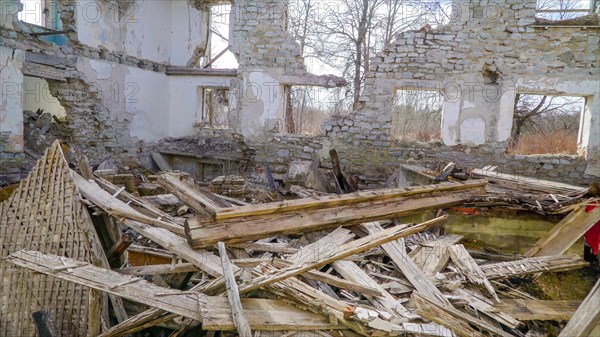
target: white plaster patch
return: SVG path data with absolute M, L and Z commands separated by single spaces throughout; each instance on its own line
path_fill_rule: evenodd
M 473 118 L 468 118 L 462 121 L 460 125 L 460 139 L 461 143 L 465 144 L 474 145 L 480 145 L 485 143 L 486 126 L 485 121 L 481 118 L 471 117 Z
M 90 67 L 96 71 L 96 78 L 99 80 L 106 80 L 111 78 L 112 74 L 112 67 L 113 67 L 110 63 L 102 61 L 94 60 L 90 60 Z

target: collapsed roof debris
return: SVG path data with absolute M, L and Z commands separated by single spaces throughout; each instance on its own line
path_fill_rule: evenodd
M 413 335 L 420 336 L 525 336 L 531 320 L 574 321 L 564 328 L 577 334 L 590 332 L 598 322 L 597 306 L 591 305 L 598 293 L 598 284 L 577 310 L 579 302 L 540 300 L 515 288 L 508 280 L 515 277 L 527 283 L 526 275 L 573 270 L 589 265 L 578 256 L 562 255 L 574 243 L 570 238 L 556 242 L 556 234 L 566 230 L 578 238 L 600 218 L 600 208 L 584 213 L 580 207 L 597 201 L 584 195 L 580 187 L 565 188 L 576 192 L 568 206 L 573 211 L 525 255 L 498 262 L 504 256 L 488 253 L 489 261 L 460 245 L 461 235 L 435 235 L 429 228 L 442 226 L 448 217 L 445 211 L 457 205 L 488 208 L 495 193 L 485 180 L 447 181 L 432 185 L 364 191 L 332 196 L 314 192 L 312 197 L 261 204 L 235 204 L 201 187 L 177 172 L 162 172 L 158 178 L 164 188 L 190 207 L 185 215 L 167 214 L 140 198 L 98 176 L 89 175 L 85 157 L 70 166 L 80 167 L 87 178 L 70 169 L 57 140 L 9 200 L 1 204 L 2 282 L 3 334 L 34 335 L 36 327 L 31 315 L 39 310 L 56 323 L 60 336 L 75 335 L 123 336 L 142 330 L 153 333 L 166 328 L 181 336 L 212 331 L 233 332 L 245 337 L 257 332 L 286 334 L 307 330 L 330 336 L 352 335 L 377 336 Z M 397 220 L 426 208 L 438 210 L 438 215 L 417 224 L 403 224 Z M 128 256 L 135 252 L 164 261 L 134 266 Z M 503 186 L 517 193 L 523 186 Z M 131 307 L 130 302 L 142 303 L 145 307 Z M 99 310 L 111 303 L 111 312 Z M 550 242 L 555 249 L 543 253 Z M 567 197 L 555 190 L 557 199 Z M 109 301 L 99 293 L 112 294 Z M 529 313 L 520 312 L 525 305 Z M 201 229 L 202 235 L 192 234 Z

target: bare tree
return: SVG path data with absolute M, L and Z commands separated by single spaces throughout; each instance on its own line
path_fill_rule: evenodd
M 537 8 L 540 13 L 539 16 L 547 19 L 556 20 L 561 20 L 570 19 L 587 14 L 591 11 L 591 5 L 595 2 L 591 0 L 537 0 Z

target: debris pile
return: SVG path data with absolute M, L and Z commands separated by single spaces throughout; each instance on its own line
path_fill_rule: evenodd
M 586 197 L 578 187 L 579 195 L 552 194 L 569 214 L 522 257 L 473 253 L 461 243 L 461 235 L 443 235 L 440 230 L 448 216 L 445 210 L 455 206 L 498 203 L 492 190 L 497 187 L 493 178 L 440 182 L 436 184 L 363 191 L 332 195 L 294 186 L 289 191 L 304 198 L 249 205 L 231 191 L 245 185 L 243 177 L 222 177 L 212 181 L 209 192 L 189 180 L 184 174 L 163 171 L 156 181 L 169 194 L 142 198 L 93 173 L 84 158 L 78 157 L 79 174 L 69 167 L 56 141 L 25 181 L 7 202 L 0 204 L 0 235 L 2 282 L 0 286 L 0 335 L 34 335 L 36 331 L 55 331 L 51 336 L 125 336 L 144 330 L 148 336 L 212 336 L 216 330 L 223 335 L 255 336 L 259 335 L 290 336 L 307 332 L 322 336 L 524 336 L 534 332 L 530 320 L 569 321 L 560 336 L 586 336 L 598 325 L 599 313 L 600 280 L 583 303 L 540 300 L 516 288 L 509 280 L 516 277 L 523 282 L 537 274 L 579 269 L 589 264 L 579 257 L 562 254 L 600 219 L 600 208 L 584 207 L 598 200 Z M 419 223 L 402 223 L 403 216 L 434 210 L 438 214 Z M 355 184 L 347 182 L 339 169 L 334 174 L 340 192 L 355 190 Z M 159 199 L 174 205 L 169 213 L 158 208 Z

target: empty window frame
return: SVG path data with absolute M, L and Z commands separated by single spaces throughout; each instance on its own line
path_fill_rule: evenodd
M 206 127 L 227 129 L 229 126 L 229 88 L 218 88 L 198 87 L 198 122 L 199 126 Z
M 537 16 L 541 18 L 552 20 L 562 20 L 571 19 L 593 13 L 595 8 L 598 6 L 598 0 L 537 0 Z
M 581 116 L 585 103 L 585 97 L 559 96 L 524 94 L 517 94 L 514 109 L 513 123 L 508 152 L 512 154 L 530 155 L 535 154 L 559 154 L 576 155 L 578 151 L 578 138 L 581 121 Z
M 393 101 L 391 131 L 392 138 L 404 142 L 427 142 L 441 139 L 441 122 L 443 102 L 443 96 L 439 91 L 427 90 L 397 90 Z
M 238 67 L 238 62 L 234 55 L 229 49 L 229 43 L 231 28 L 231 18 L 232 4 L 226 4 L 224 5 L 214 5 L 210 7 L 210 17 L 208 45 L 204 67 L 234 69 Z

